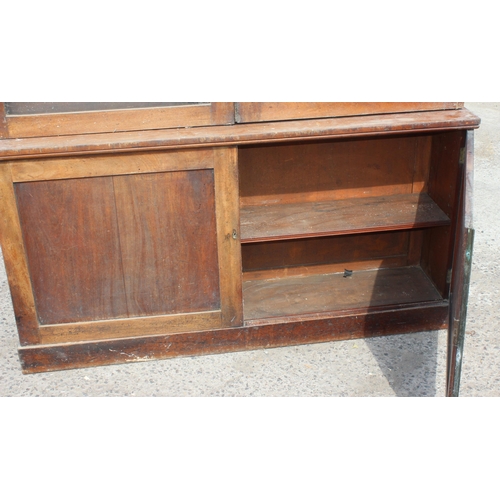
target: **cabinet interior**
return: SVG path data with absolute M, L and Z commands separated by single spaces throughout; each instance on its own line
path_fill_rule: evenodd
M 240 146 L 238 152 L 243 284 L 244 316 L 247 323 L 267 322 L 292 316 L 313 315 L 359 309 L 374 309 L 403 304 L 416 304 L 447 300 L 455 223 L 454 216 L 457 201 L 460 152 L 465 136 L 461 130 L 427 134 L 409 134 L 380 138 L 359 138 L 294 142 Z

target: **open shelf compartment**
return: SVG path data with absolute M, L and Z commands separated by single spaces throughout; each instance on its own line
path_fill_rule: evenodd
M 301 276 L 293 276 L 275 279 L 259 279 L 243 280 L 244 315 L 245 321 L 249 324 L 276 318 L 304 316 L 325 313 L 334 313 L 346 310 L 379 308 L 386 306 L 444 301 L 432 282 L 419 266 L 404 266 L 406 267 L 357 271 L 348 276 L 343 273 L 317 274 Z

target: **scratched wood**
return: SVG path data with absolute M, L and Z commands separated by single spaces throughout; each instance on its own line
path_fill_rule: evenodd
M 245 320 L 290 316 L 355 308 L 384 306 L 388 305 L 441 300 L 441 296 L 422 270 L 416 266 L 400 268 L 360 271 L 347 278 L 341 273 L 300 277 L 289 277 L 280 279 L 244 281 L 243 288 Z
M 362 338 L 367 338 L 385 335 L 400 334 L 440 329 L 447 326 L 449 309 L 446 301 L 437 302 L 402 307 L 388 308 L 378 311 L 360 311 L 355 314 L 341 314 L 334 316 L 292 320 L 283 323 L 210 330 L 172 334 L 166 334 L 106 340 L 97 342 L 82 342 L 54 345 L 32 346 L 18 349 L 24 373 L 33 373 L 110 364 L 127 363 L 156 359 L 240 351 L 253 349 Z
M 97 321 L 82 322 L 53 325 L 41 325 L 40 330 L 40 343 L 47 344 L 96 340 L 141 336 L 202 330 L 211 328 L 215 329 L 221 327 L 221 311 L 202 312 L 131 318 Z
M 303 120 L 227 126 L 196 127 L 159 130 L 146 130 L 130 132 L 118 132 L 111 134 L 93 134 L 58 137 L 44 137 L 20 139 L 7 139 L 0 142 L 0 159 L 5 158 L 43 157 L 45 155 L 98 153 L 107 151 L 111 152 L 158 149 L 224 146 L 295 140 L 314 140 L 327 138 L 358 137 L 377 136 L 381 139 L 384 135 L 405 133 L 428 132 L 455 129 L 470 129 L 479 127 L 480 120 L 477 116 L 465 109 L 444 111 L 348 117 L 319 120 Z

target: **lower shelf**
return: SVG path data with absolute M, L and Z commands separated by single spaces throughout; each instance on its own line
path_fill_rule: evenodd
M 442 301 L 443 299 L 431 281 L 420 267 L 402 267 L 398 268 L 370 270 L 354 272 L 350 277 L 344 277 L 344 273 L 322 274 L 274 279 L 244 280 L 243 286 L 244 316 L 245 322 L 250 324 L 259 320 L 346 310 L 425 302 Z

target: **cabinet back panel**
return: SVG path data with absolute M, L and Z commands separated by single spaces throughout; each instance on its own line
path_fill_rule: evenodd
M 393 138 L 337 141 L 323 141 L 240 147 L 239 151 L 240 185 L 240 193 L 242 205 L 254 205 L 274 203 L 288 203 L 342 199 L 346 198 L 379 196 L 412 192 L 414 182 L 422 182 L 428 169 L 428 158 L 418 155 L 419 137 L 406 136 Z
M 409 240 L 409 231 L 395 231 L 367 234 L 280 241 L 246 244 L 242 246 L 243 271 L 247 272 L 268 269 L 275 269 L 300 266 L 313 266 L 329 264 L 348 264 L 354 268 L 361 263 L 364 269 L 367 261 L 386 261 L 388 268 L 392 265 L 406 265 Z M 378 263 L 373 267 L 379 267 Z

